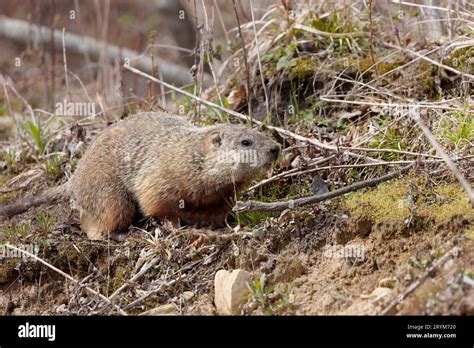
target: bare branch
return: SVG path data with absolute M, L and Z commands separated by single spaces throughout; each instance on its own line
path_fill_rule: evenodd
M 282 202 L 265 203 L 257 201 L 249 201 L 245 202 L 239 201 L 234 206 L 233 211 L 237 212 L 256 211 L 279 211 L 300 206 L 312 204 L 337 197 L 366 187 L 375 186 L 383 182 L 399 177 L 401 174 L 406 172 L 413 167 L 415 163 L 414 162 L 398 170 L 377 178 L 365 180 L 324 194 L 310 196 L 293 200 Z

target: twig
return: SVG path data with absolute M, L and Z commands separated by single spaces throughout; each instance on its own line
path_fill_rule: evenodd
M 234 10 L 237 22 L 239 35 L 241 39 L 242 43 L 242 46 L 244 62 L 246 71 L 247 87 L 247 95 L 248 111 L 250 123 L 252 123 L 252 107 L 251 105 L 252 101 L 252 97 L 250 81 L 250 71 L 247 59 L 247 53 L 245 41 L 242 32 L 238 12 L 236 7 L 235 0 L 232 0 Z
M 63 59 L 65 74 L 65 80 L 67 93 L 69 97 L 70 101 L 72 101 L 69 87 L 68 71 L 67 64 L 66 53 L 65 38 L 65 34 L 66 30 L 63 26 L 62 35 L 63 54 Z
M 373 6 L 373 0 L 368 0 L 368 13 L 370 29 L 369 34 L 369 43 L 371 60 L 373 65 L 377 64 L 376 63 L 374 48 L 373 39 L 373 10 L 372 12 Z M 377 65 L 375 68 L 376 74 L 377 72 Z
M 142 277 L 147 271 L 157 264 L 160 259 L 156 257 L 146 265 L 136 274 L 127 282 L 117 289 L 113 294 L 109 296 L 108 300 L 111 301 L 122 291 L 127 288 L 132 284 Z
M 278 179 L 283 178 L 290 174 L 296 173 L 296 172 L 300 171 L 301 168 L 294 168 L 292 169 L 282 173 L 280 173 L 269 178 L 265 179 L 250 187 L 244 192 L 247 193 L 265 184 L 278 180 Z M 308 164 L 307 166 L 310 167 L 319 165 L 323 163 L 325 163 L 335 158 L 335 154 L 330 156 L 313 162 Z
M 157 288 L 151 291 L 139 298 L 126 305 L 124 308 L 128 310 L 141 303 L 152 295 L 157 293 L 162 290 L 163 287 L 168 287 L 173 285 L 178 281 L 185 277 L 187 275 L 183 274 L 176 279 L 174 279 L 166 283 L 161 285 Z
M 5 246 L 10 249 L 15 250 L 24 254 L 40 262 L 49 268 L 56 272 L 60 274 L 69 280 L 79 285 L 79 286 L 83 286 L 81 283 L 71 276 L 52 265 L 44 260 L 33 254 L 27 251 L 18 248 L 7 243 L 6 242 Z M 115 307 L 121 315 L 127 316 L 128 314 L 118 306 L 110 301 L 107 297 L 103 295 L 99 292 L 89 287 L 85 286 L 83 287 L 92 294 L 99 297 L 105 301 L 109 304 Z
M 381 152 L 394 153 L 407 155 L 416 156 L 426 157 L 438 159 L 440 158 L 439 156 L 423 153 L 418 153 L 410 151 L 401 150 L 384 148 L 370 148 L 356 147 L 344 146 L 340 146 L 341 149 L 348 150 L 356 151 L 373 152 Z
M 204 13 L 206 34 L 206 39 L 208 44 L 206 45 L 210 50 L 211 41 L 211 37 L 214 23 L 213 10 L 212 13 L 212 20 L 209 25 L 209 23 L 206 6 L 205 5 L 204 0 L 201 0 Z M 220 91 L 219 91 L 217 78 L 212 64 L 213 60 L 211 52 L 207 52 L 208 56 L 208 62 L 207 62 L 214 82 L 214 86 L 220 103 L 223 107 L 225 105 L 224 104 Z
M 232 210 L 236 212 L 257 211 L 278 211 L 299 206 L 311 204 L 330 199 L 367 187 L 375 186 L 383 182 L 399 177 L 402 173 L 406 172 L 413 167 L 415 163 L 414 162 L 398 170 L 377 178 L 365 180 L 321 195 L 315 195 L 283 202 L 279 202 L 265 203 L 257 201 L 245 201 L 247 202 L 238 201 Z
M 213 0 L 214 7 L 215 7 L 217 12 L 220 23 L 226 40 L 227 46 L 229 47 L 231 46 L 231 42 L 229 38 L 228 34 L 219 6 L 216 0 Z
M 396 300 L 394 300 L 386 307 L 378 314 L 382 316 L 389 314 L 402 300 L 403 300 L 419 286 L 424 282 L 435 269 L 443 265 L 446 261 L 452 257 L 457 255 L 461 251 L 461 247 L 455 246 L 450 251 L 445 254 L 440 258 L 430 267 L 421 275 L 421 277 L 414 282 L 399 295 Z
M 19 123 L 15 113 L 14 113 L 9 96 L 6 84 L 2 83 L 3 88 L 5 96 L 5 97 L 9 111 L 13 119 L 15 126 L 15 133 L 17 137 L 21 138 L 21 135 Z M 0 82 L 1 84 L 1 79 L 3 79 L 3 77 L 0 77 Z
M 469 74 L 458 70 L 451 67 L 438 62 L 428 57 L 417 52 L 411 50 L 407 48 L 403 48 L 387 43 L 385 45 L 392 48 L 400 49 L 403 51 L 405 51 L 411 55 L 424 60 L 434 65 L 444 69 L 452 72 L 461 76 L 464 76 L 474 80 L 474 75 Z
M 269 99 L 266 85 L 262 67 L 261 63 L 260 50 L 257 32 L 256 29 L 255 20 L 254 15 L 253 2 L 254 1 L 250 0 L 251 15 L 253 26 L 254 33 L 255 37 L 255 42 L 257 55 L 258 67 L 260 71 L 260 75 L 263 89 L 265 97 L 266 115 L 268 118 L 270 114 L 269 102 Z
M 457 13 L 457 12 L 462 15 L 468 16 L 468 17 L 473 15 L 466 12 L 457 11 L 437 6 L 426 5 L 413 3 L 397 0 L 391 0 L 391 2 L 396 4 L 399 5 L 413 6 L 415 7 L 433 9 L 448 12 L 452 12 Z
M 456 166 L 454 162 L 446 153 L 437 141 L 433 135 L 430 130 L 422 119 L 418 110 L 418 108 L 414 107 L 416 108 L 411 108 L 409 114 L 414 121 L 415 121 L 422 131 L 427 139 L 433 147 L 441 157 L 457 179 L 463 187 L 468 196 L 472 207 L 474 208 L 474 193 L 472 188 L 468 181 L 463 177 L 459 170 Z
M 417 104 L 414 103 L 412 104 L 390 103 L 386 102 L 378 102 L 358 101 L 352 100 L 332 99 L 329 97 L 342 97 L 342 95 L 324 95 L 320 96 L 321 100 L 329 102 L 334 102 L 338 103 L 359 105 L 372 106 L 383 106 L 405 108 L 416 107 L 425 108 L 438 109 L 456 111 L 466 111 L 465 109 L 452 107 L 446 105 L 426 104 L 421 104 L 423 103 Z M 472 113 L 472 111 L 467 111 Z

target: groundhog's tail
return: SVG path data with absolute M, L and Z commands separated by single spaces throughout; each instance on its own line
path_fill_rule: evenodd
M 8 205 L 0 207 L 0 217 L 8 219 L 16 215 L 21 214 L 29 210 L 30 208 L 39 206 L 48 203 L 52 203 L 65 200 L 70 197 L 69 190 L 69 182 L 66 183 L 54 188 L 47 190 L 42 196 L 29 199 L 25 200 L 21 202 Z

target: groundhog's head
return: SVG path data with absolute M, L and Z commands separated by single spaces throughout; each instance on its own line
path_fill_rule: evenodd
M 249 181 L 249 180 L 266 173 L 271 169 L 272 163 L 278 159 L 280 149 L 277 143 L 257 131 L 240 126 L 234 125 L 222 125 L 209 130 L 206 135 L 206 143 L 210 153 L 208 153 L 208 159 L 219 164 L 215 167 L 220 169 L 222 174 L 229 174 L 237 182 Z

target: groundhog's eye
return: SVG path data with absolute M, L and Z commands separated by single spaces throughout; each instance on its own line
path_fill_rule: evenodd
M 244 146 L 250 146 L 252 145 L 252 141 L 250 140 L 242 140 L 241 144 Z

